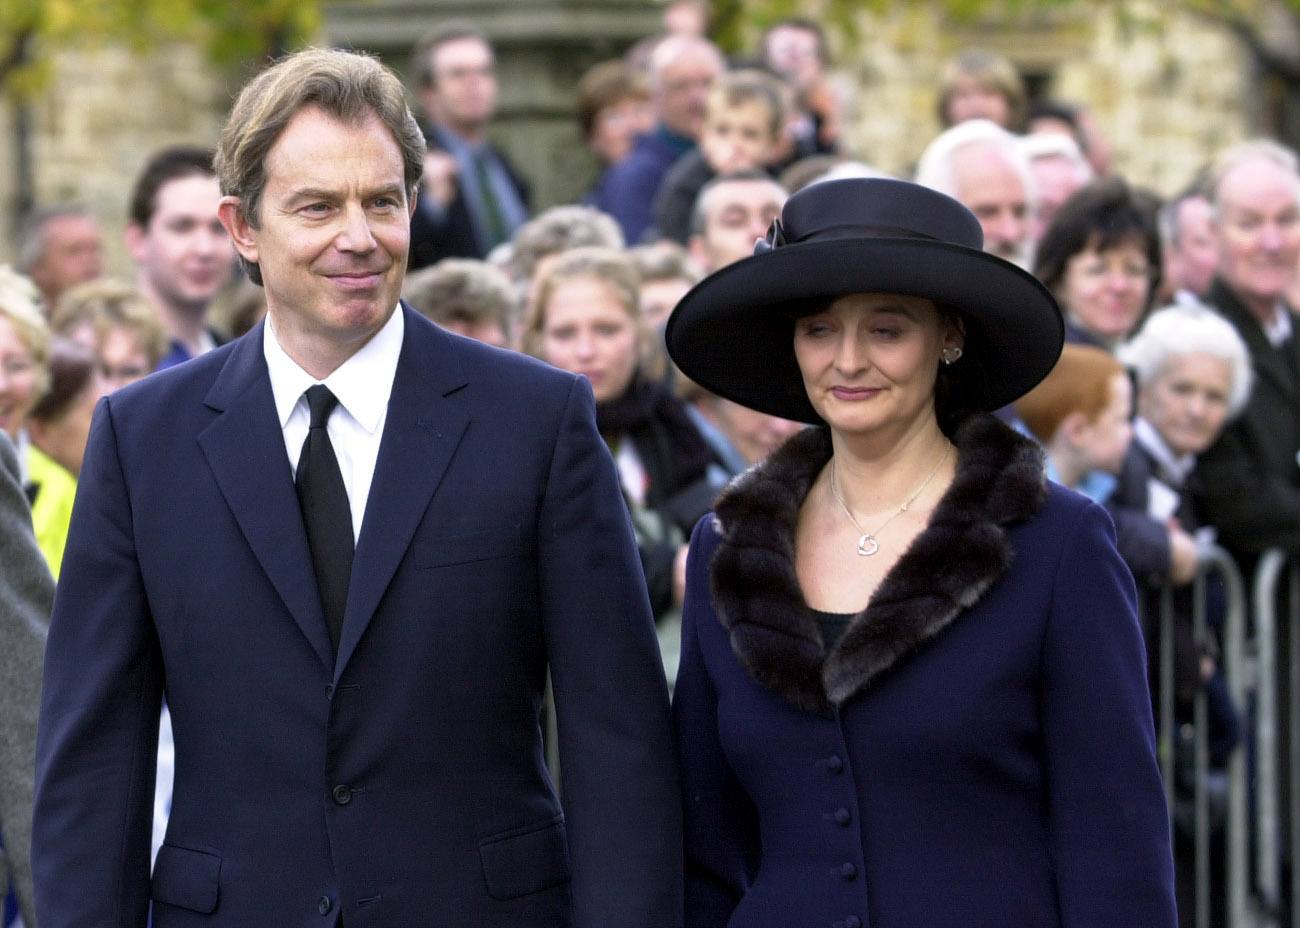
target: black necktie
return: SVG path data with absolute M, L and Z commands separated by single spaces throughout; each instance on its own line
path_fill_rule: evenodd
M 321 601 L 333 649 L 337 653 L 347 597 L 354 550 L 354 542 L 349 500 L 326 427 L 331 413 L 338 404 L 338 400 L 325 385 L 318 384 L 304 392 L 310 411 L 309 431 L 300 455 L 296 477 L 296 486 Z

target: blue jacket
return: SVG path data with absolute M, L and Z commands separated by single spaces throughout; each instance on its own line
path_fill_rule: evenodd
M 692 149 L 694 142 L 674 134 L 661 126 L 654 131 L 638 137 L 627 156 L 609 168 L 602 176 L 592 198 L 592 205 L 612 216 L 620 225 L 626 242 L 629 246 L 639 244 L 654 224 L 654 201 L 668 171 L 679 157 Z
M 739 478 L 693 535 L 674 710 L 683 772 L 688 928 L 1133 928 L 1172 928 L 1176 925 L 1167 817 L 1156 757 L 1132 579 L 1115 552 L 1110 522 L 1099 506 L 1043 480 L 1038 449 L 995 419 L 979 416 L 958 431 L 958 476 L 924 529 L 828 654 L 794 575 L 793 542 L 800 506 L 831 452 L 825 429 L 801 432 L 759 468 Z
M 673 926 L 680 915 L 680 829 L 666 690 L 630 524 L 585 380 L 448 333 L 405 307 L 405 334 L 353 571 L 337 660 L 332 653 L 263 353 L 260 325 L 240 341 L 111 395 L 96 410 L 49 637 L 39 737 L 33 857 L 42 928 L 145 925 L 150 898 L 156 927 L 333 926 L 340 914 L 347 928 L 472 925 L 478 928 Z M 176 744 L 174 801 L 166 838 L 150 878 L 149 838 L 160 699 L 167 695 Z M 565 792 L 562 805 L 543 762 L 539 717 L 548 664 L 554 684 Z

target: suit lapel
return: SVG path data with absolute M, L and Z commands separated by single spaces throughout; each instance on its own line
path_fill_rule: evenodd
M 1236 298 L 1221 281 L 1216 281 L 1211 291 L 1207 295 L 1207 301 L 1232 322 L 1247 345 L 1256 373 L 1270 380 L 1284 395 L 1294 398 L 1297 390 L 1295 376 L 1282 352 L 1272 345 L 1259 321 Z M 1300 335 L 1293 335 L 1284 351 L 1294 354 L 1300 341 Z
M 377 461 L 356 552 L 335 672 L 337 682 L 373 616 L 449 464 L 469 419 L 460 390 L 466 384 L 450 337 L 404 306 L 405 332 Z
M 293 618 L 327 668 L 333 664 L 332 651 L 317 590 L 305 532 L 262 350 L 260 325 L 237 345 L 205 399 L 205 404 L 221 413 L 197 438 L 217 482 L 247 542 Z

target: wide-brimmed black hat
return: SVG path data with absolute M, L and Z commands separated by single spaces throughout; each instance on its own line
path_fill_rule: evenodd
M 1007 261 L 982 251 L 982 230 L 976 217 L 955 199 L 916 184 L 886 179 L 845 179 L 814 184 L 791 196 L 752 256 L 710 274 L 682 298 L 666 325 L 667 353 L 685 375 L 709 391 L 753 409 L 805 423 L 821 421 L 807 396 L 793 350 L 793 319 L 845 294 L 878 292 L 923 297 L 958 313 L 966 329 L 963 355 L 951 368 L 963 408 L 989 411 L 1001 408 L 1028 392 L 1052 369 L 1061 352 L 1065 333 L 1061 313 L 1050 292 L 1031 275 Z

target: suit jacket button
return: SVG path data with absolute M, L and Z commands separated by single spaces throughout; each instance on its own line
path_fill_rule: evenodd
M 851 915 L 844 921 L 845 928 L 861 928 L 862 924 L 860 918 L 855 915 Z
M 845 808 L 839 808 L 834 814 L 834 820 L 841 826 L 847 827 L 851 821 L 851 813 Z
M 843 760 L 837 755 L 831 755 L 826 761 L 826 766 L 831 773 L 836 774 L 842 772 L 844 765 Z
M 352 800 L 352 792 L 348 786 L 340 785 L 334 788 L 332 792 L 332 797 L 334 802 L 339 805 L 346 805 Z
M 846 862 L 838 868 L 839 875 L 846 881 L 851 881 L 857 876 L 857 867 L 851 862 Z
M 332 900 L 327 896 L 323 896 L 319 899 L 317 908 L 320 915 L 324 916 L 329 914 L 332 909 Z

